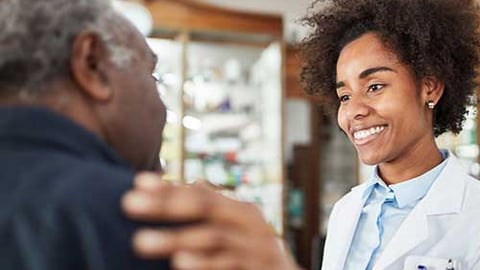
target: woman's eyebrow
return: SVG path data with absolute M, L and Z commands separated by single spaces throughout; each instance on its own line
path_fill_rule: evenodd
M 380 72 L 397 72 L 393 69 L 388 67 L 382 66 L 380 67 L 376 67 L 367 69 L 363 71 L 359 74 L 359 78 L 362 79 L 363 79 L 375 73 Z M 342 81 L 336 83 L 336 89 L 338 89 L 345 86 L 345 83 Z
M 359 78 L 362 79 L 366 78 L 367 77 L 372 74 L 379 72 L 386 72 L 384 71 L 391 72 L 395 72 L 396 74 L 396 71 L 391 68 L 383 66 L 379 67 L 376 67 L 367 69 L 363 71 L 359 74 Z

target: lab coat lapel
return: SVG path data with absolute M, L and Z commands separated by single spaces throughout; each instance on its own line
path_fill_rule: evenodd
M 349 200 L 344 203 L 348 204 L 343 208 L 345 210 L 338 214 L 339 225 L 337 224 L 336 228 L 332 228 L 336 231 L 336 240 L 338 244 L 338 261 L 337 265 L 340 267 L 337 269 L 343 269 L 349 250 L 363 207 L 367 198 L 364 196 L 365 185 L 356 187 L 352 191 L 352 196 Z
M 383 254 L 379 258 L 373 269 L 376 270 L 385 269 L 409 251 L 427 239 L 429 231 L 428 230 L 427 218 L 424 212 L 423 207 L 417 206 L 405 220 L 390 242 L 387 246 Z
M 376 264 L 373 270 L 387 269 L 392 264 L 427 239 L 429 235 L 428 218 L 429 215 L 440 215 L 456 213 L 460 211 L 464 195 L 465 183 L 464 177 L 458 173 L 464 171 L 456 158 L 450 152 L 450 157 L 445 167 L 427 194 L 422 201 L 420 201 L 403 223 L 388 245 Z

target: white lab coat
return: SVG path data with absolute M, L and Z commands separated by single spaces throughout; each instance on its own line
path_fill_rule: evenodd
M 445 167 L 426 195 L 416 206 L 402 224 L 374 265 L 373 270 L 416 270 L 419 265 L 427 266 L 427 270 L 445 270 L 449 259 L 453 259 L 457 270 L 480 270 L 480 181 L 468 176 L 464 169 L 451 152 L 450 157 Z M 322 270 L 342 270 L 347 256 L 360 214 L 366 199 L 362 195 L 365 189 L 365 183 L 356 187 L 335 204 L 330 218 L 324 255 Z

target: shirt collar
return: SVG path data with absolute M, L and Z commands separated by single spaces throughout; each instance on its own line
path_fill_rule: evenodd
M 369 182 L 367 182 L 363 196 L 364 198 L 370 195 L 374 189 L 379 189 L 387 193 L 390 189 L 394 192 L 396 201 L 399 208 L 402 208 L 424 197 L 432 185 L 447 163 L 449 156 L 449 151 L 441 149 L 441 153 L 444 160 L 441 163 L 430 170 L 419 176 L 397 184 L 387 186 L 378 174 L 378 164 L 375 168 Z

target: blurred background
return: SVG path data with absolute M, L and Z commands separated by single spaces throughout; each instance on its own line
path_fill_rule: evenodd
M 308 28 L 301 26 L 298 19 L 307 14 L 310 0 L 146 0 L 140 1 L 114 0 L 115 6 L 138 27 L 159 59 L 155 73 L 159 79 L 158 90 L 168 109 L 161 159 L 167 180 L 188 183 L 206 179 L 227 196 L 256 203 L 262 210 L 267 220 L 288 243 L 300 264 L 307 269 L 320 269 L 322 249 L 329 215 L 333 204 L 353 187 L 369 178 L 372 168 L 359 163 L 354 149 L 337 126 L 335 118 L 326 115 L 320 106 L 318 97 L 308 97 L 303 93 L 299 80 L 301 65 L 295 44 L 308 34 Z M 444 134 L 437 141 L 440 147 L 449 149 L 460 158 L 472 175 L 479 178 L 477 108 L 471 107 L 467 116 L 464 130 L 460 135 Z

